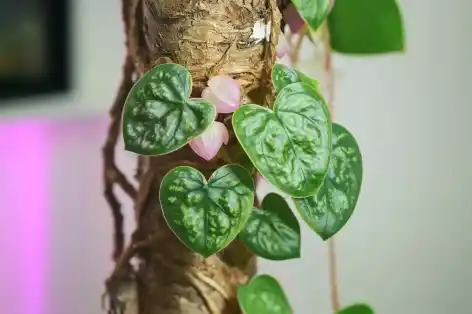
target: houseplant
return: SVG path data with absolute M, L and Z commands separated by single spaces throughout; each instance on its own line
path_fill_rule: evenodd
M 256 275 L 256 255 L 277 261 L 300 257 L 300 226 L 285 199 L 292 199 L 301 217 L 324 240 L 329 239 L 344 226 L 354 210 L 362 184 L 362 156 L 354 137 L 344 126 L 333 122 L 320 82 L 289 66 L 274 62 L 283 49 L 280 44 L 281 15 L 294 33 L 325 45 L 325 66 L 329 73 L 331 51 L 350 54 L 378 54 L 403 50 L 403 32 L 399 10 L 394 0 L 338 0 L 333 4 L 329 0 L 257 1 L 212 1 L 122 0 L 127 50 L 120 89 L 110 112 L 111 120 L 107 141 L 103 149 L 105 196 L 112 210 L 115 230 L 113 257 L 117 265 L 106 282 L 109 313 L 130 314 L 179 313 L 244 313 L 248 314 L 291 313 L 290 305 L 277 281 L 269 275 Z M 138 188 L 123 175 L 114 161 L 115 148 L 121 129 L 126 149 L 139 155 L 136 172 Z M 137 225 L 129 244 L 125 246 L 122 213 L 113 189 L 117 184 L 134 200 L 134 213 Z M 281 192 L 271 193 L 261 201 L 254 197 L 255 184 L 268 181 Z M 367 305 L 354 305 L 335 312 L 346 314 L 372 313 Z M 290 55 L 295 63 L 299 45 L 291 48 Z M 130 263 L 135 256 L 139 264 Z

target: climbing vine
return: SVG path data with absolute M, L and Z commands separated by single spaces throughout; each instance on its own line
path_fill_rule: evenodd
M 130 91 L 125 99 L 120 93 L 115 110 L 122 110 L 122 133 L 126 150 L 142 156 L 154 156 L 170 154 L 188 145 L 201 159 L 214 162 L 213 173 L 204 172 L 195 165 L 176 165 L 163 177 L 157 196 L 166 222 L 182 243 L 205 258 L 217 254 L 238 237 L 254 254 L 266 259 L 281 260 L 300 258 L 300 223 L 288 205 L 287 198 L 291 198 L 303 222 L 324 241 L 330 239 L 344 227 L 353 213 L 360 195 L 363 176 L 362 154 L 354 135 L 344 126 L 332 120 L 330 109 L 320 82 L 283 61 L 285 56 L 299 53 L 299 44 L 291 48 L 282 33 L 277 50 L 278 62 L 271 68 L 270 76 L 274 98 L 267 97 L 261 104 L 245 103 L 242 99 L 242 88 L 237 79 L 224 75 L 210 75 L 201 95 L 192 95 L 193 76 L 184 66 L 170 62 L 163 62 L 144 73 L 136 82 L 132 82 L 129 74 L 130 60 L 125 67 L 124 90 Z M 335 52 L 350 54 L 378 54 L 404 50 L 404 43 L 401 16 L 395 0 L 291 0 L 279 4 L 285 24 L 302 39 L 306 37 L 313 41 L 320 37 Z M 273 277 L 264 274 L 255 277 L 248 283 L 239 287 L 237 293 L 240 306 L 245 314 L 288 314 L 293 312 L 280 284 Z M 119 207 L 111 191 L 112 183 L 118 183 L 134 200 L 139 193 L 125 180 L 113 162 L 112 149 L 118 140 L 116 135 L 109 139 L 105 148 L 107 167 L 109 171 L 105 173 L 106 195 L 113 209 L 116 230 L 120 230 L 122 219 Z M 368 305 L 357 304 L 338 310 L 339 314 L 368 314 L 373 312 Z M 280 193 L 270 193 L 261 200 L 256 199 L 255 192 L 259 184 L 271 184 Z M 123 255 L 122 235 L 117 234 L 115 259 Z M 118 122 L 114 119 L 110 130 L 117 134 Z

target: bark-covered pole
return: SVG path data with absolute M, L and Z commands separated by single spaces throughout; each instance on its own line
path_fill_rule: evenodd
M 218 74 L 228 74 L 240 83 L 244 92 L 242 103 L 266 104 L 273 96 L 270 73 L 275 57 L 275 49 L 280 28 L 280 15 L 274 0 L 123 0 L 123 15 L 126 29 L 128 53 L 123 82 L 112 110 L 109 137 L 104 149 L 105 171 L 105 192 L 115 218 L 115 251 L 116 269 L 107 281 L 107 292 L 112 302 L 110 312 L 130 314 L 193 314 L 240 313 L 236 297 L 236 286 L 247 282 L 256 270 L 255 256 L 236 240 L 222 252 L 205 259 L 192 252 L 180 242 L 168 227 L 159 208 L 158 190 L 162 177 L 171 169 L 179 165 L 191 165 L 204 173 L 211 173 L 223 163 L 225 158 L 217 157 L 207 163 L 186 147 L 172 154 L 149 158 L 139 157 L 137 176 L 139 184 L 136 192 L 114 164 L 114 147 L 116 143 L 122 109 L 133 72 L 139 76 L 158 64 L 171 62 L 186 66 L 192 74 L 193 82 L 192 96 L 199 97 L 209 77 Z M 124 189 L 134 199 L 137 228 L 132 237 L 131 244 L 125 251 L 122 247 L 121 212 L 112 189 L 115 183 Z M 135 270 L 128 264 L 132 256 L 138 257 L 138 265 Z M 227 149 L 238 145 L 233 135 Z M 219 117 L 230 128 L 229 118 Z

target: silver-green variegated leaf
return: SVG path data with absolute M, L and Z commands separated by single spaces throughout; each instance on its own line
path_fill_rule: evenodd
M 262 209 L 254 208 L 248 221 L 239 235 L 239 239 L 253 252 L 259 256 L 271 260 L 286 260 L 300 257 L 300 243 L 301 245 L 300 227 L 297 219 L 283 197 L 275 193 L 270 193 L 262 200 Z
M 330 8 L 330 0 L 291 0 L 292 3 L 296 8 L 301 17 L 308 23 L 313 30 L 316 30 L 321 25 L 328 15 Z
M 315 80 L 309 77 L 303 73 L 293 68 L 280 64 L 275 63 L 273 67 L 271 76 L 276 92 L 280 92 L 284 87 L 290 84 L 298 82 L 305 83 L 311 86 L 319 92 L 319 83 Z
M 252 176 L 246 169 L 238 165 L 231 164 L 222 167 L 215 171 L 207 182 L 204 176 L 197 170 L 191 167 L 181 166 L 175 168 L 165 175 L 162 181 L 159 194 L 160 201 L 164 216 L 169 226 L 180 240 L 195 252 L 207 257 L 225 248 L 238 234 L 243 228 L 251 213 L 254 199 L 254 188 Z
M 244 314 L 293 314 L 290 304 L 281 286 L 276 279 L 268 275 L 263 274 L 255 277 L 247 284 L 239 286 L 237 289 L 237 295 L 239 304 Z
M 373 309 L 369 306 L 365 304 L 353 304 L 355 305 L 348 306 L 338 311 L 337 314 L 374 314 L 374 313 Z
M 258 171 L 271 183 L 283 192 L 293 197 L 305 197 L 314 195 L 322 184 L 328 168 L 331 151 L 331 124 L 328 108 L 322 96 L 311 86 L 304 83 L 294 83 L 288 85 L 281 90 L 276 99 L 273 111 L 264 107 L 252 104 L 242 106 L 233 113 L 232 122 L 236 137 Z
M 175 64 L 163 64 L 157 66 L 140 78 L 132 88 L 126 100 L 123 112 L 123 137 L 126 150 L 143 155 L 163 155 L 174 151 L 186 145 L 190 140 L 201 135 L 214 120 L 216 116 L 215 106 L 202 99 L 189 99 L 192 88 L 192 79 L 190 73 L 185 67 Z
M 341 125 L 333 123 L 332 128 L 332 137 L 333 145 L 331 161 L 329 170 L 323 185 L 315 196 L 304 198 L 294 199 L 295 205 L 305 222 L 324 240 L 326 240 L 338 232 L 347 222 L 351 216 L 355 208 L 360 192 L 363 174 L 362 157 L 357 143 L 354 137 Z

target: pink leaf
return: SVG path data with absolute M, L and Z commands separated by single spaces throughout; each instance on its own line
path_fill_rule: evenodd
M 220 122 L 214 121 L 203 134 L 191 141 L 190 141 L 189 145 L 195 153 L 204 159 L 208 161 L 214 158 L 223 144 L 227 145 L 229 138 L 229 134 L 227 129 L 224 124 Z
M 215 76 L 211 78 L 208 82 L 208 87 L 203 90 L 202 94 L 202 98 L 215 105 L 218 113 L 232 113 L 239 107 L 241 94 L 240 85 L 233 79 L 229 76 L 224 75 L 220 76 Z

